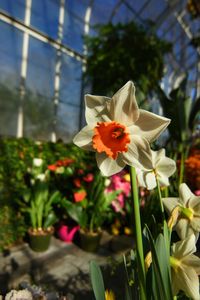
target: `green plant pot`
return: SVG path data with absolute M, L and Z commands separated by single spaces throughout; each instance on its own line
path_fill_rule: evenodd
M 80 247 L 84 250 L 88 252 L 97 252 L 98 249 L 100 244 L 101 236 L 102 235 L 101 231 L 95 232 L 86 232 L 81 229 L 79 232 L 80 236 Z
M 28 233 L 29 235 L 29 245 L 32 250 L 38 252 L 42 252 L 47 251 L 50 245 L 52 235 L 54 231 L 52 228 L 51 230 L 45 231 L 34 232 L 31 230 L 30 229 Z

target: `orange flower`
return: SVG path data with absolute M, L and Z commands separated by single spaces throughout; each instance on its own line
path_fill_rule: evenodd
M 86 191 L 82 190 L 79 191 L 74 193 L 74 201 L 76 202 L 80 202 L 84 200 L 87 194 Z
M 50 165 L 49 164 L 48 169 L 51 171 L 55 171 L 57 168 L 58 167 L 54 164 Z
M 127 128 L 123 125 L 114 121 L 112 122 L 98 122 L 96 127 L 94 129 L 94 135 L 92 139 L 93 143 L 93 148 L 97 150 L 97 152 L 101 153 L 104 152 L 110 157 L 114 159 L 116 159 L 119 153 L 128 151 L 128 147 L 127 146 L 130 142 L 130 136 L 128 132 L 127 133 Z

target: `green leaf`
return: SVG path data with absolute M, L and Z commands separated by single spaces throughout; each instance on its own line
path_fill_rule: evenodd
M 163 235 L 159 234 L 156 240 L 156 242 L 154 242 L 153 238 L 148 228 L 146 226 L 148 234 L 152 256 L 152 283 L 153 299 L 172 300 L 173 300 L 170 277 L 169 255 L 167 253 L 165 239 Z
M 96 300 L 105 300 L 105 289 L 102 275 L 100 267 L 93 261 L 91 261 L 90 264 L 90 273 L 91 281 Z
M 78 205 L 78 203 L 73 203 L 69 201 L 66 199 L 63 200 L 63 205 L 65 208 L 70 217 L 75 221 L 81 226 L 83 218 L 83 210 L 82 206 Z
M 58 218 L 54 212 L 55 211 L 51 211 L 48 215 L 44 221 L 43 228 L 45 229 L 53 225 L 58 219 Z

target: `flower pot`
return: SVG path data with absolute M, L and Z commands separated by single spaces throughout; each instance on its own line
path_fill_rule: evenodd
M 38 252 L 42 252 L 47 251 L 50 245 L 52 235 L 54 231 L 54 229 L 52 226 L 50 229 L 46 230 L 33 231 L 31 228 L 28 232 L 29 236 L 29 245 L 32 250 Z
M 79 233 L 80 235 L 80 247 L 84 250 L 88 252 L 96 252 L 98 250 L 100 243 L 102 233 L 101 231 L 93 232 L 87 232 L 81 229 L 80 229 Z

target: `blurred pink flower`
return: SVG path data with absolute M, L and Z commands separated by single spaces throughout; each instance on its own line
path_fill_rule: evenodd
M 197 190 L 193 193 L 197 196 L 200 196 L 200 190 Z
M 66 225 L 61 225 L 58 230 L 58 235 L 61 240 L 67 242 L 65 243 L 69 243 L 72 242 L 77 231 L 79 230 L 80 226 L 76 225 L 78 226 L 70 227 Z
M 89 182 L 88 183 L 93 181 L 94 177 L 94 175 L 92 173 L 88 173 L 87 175 L 83 177 L 83 179 L 85 182 Z

